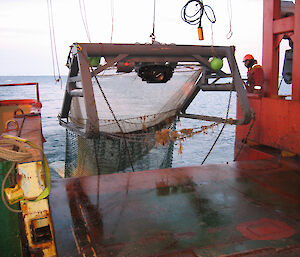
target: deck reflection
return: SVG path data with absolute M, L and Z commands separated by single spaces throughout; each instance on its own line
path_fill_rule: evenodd
M 176 256 L 171 254 L 178 251 L 190 251 L 188 256 L 218 256 L 236 252 L 252 251 L 258 249 L 281 249 L 286 252 L 287 246 L 292 247 L 298 254 L 300 235 L 299 221 L 300 211 L 299 200 L 300 164 L 283 161 L 276 163 L 269 161 L 250 161 L 225 165 L 212 165 L 130 173 L 113 174 L 60 180 L 54 181 L 50 199 L 57 249 L 60 256 Z

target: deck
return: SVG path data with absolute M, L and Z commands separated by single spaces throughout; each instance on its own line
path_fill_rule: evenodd
M 129 173 L 124 173 L 67 179 L 53 181 L 50 202 L 57 252 L 59 256 L 248 256 L 300 256 L 300 163 L 290 159 L 249 161 L 218 165 L 211 165 Z

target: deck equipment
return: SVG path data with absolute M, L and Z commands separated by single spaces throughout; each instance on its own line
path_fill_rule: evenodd
M 234 47 L 217 46 L 211 47 L 205 46 L 154 44 L 128 44 L 88 43 L 75 43 L 71 48 L 68 61 L 69 72 L 63 104 L 60 116 L 60 124 L 82 136 L 91 138 L 98 136 L 100 132 L 118 133 L 123 132 L 127 133 L 142 130 L 143 127 L 152 127 L 182 112 L 184 117 L 190 117 L 185 111 L 200 90 L 221 90 L 236 91 L 243 114 L 238 120 L 234 120 L 233 124 L 246 124 L 250 122 L 252 115 L 245 90 L 234 55 Z M 152 83 L 171 83 L 170 90 L 177 89 L 172 94 L 166 95 L 165 101 L 155 113 L 150 113 L 158 106 L 152 103 L 148 109 L 139 111 L 137 106 L 123 106 L 127 111 L 133 109 L 133 115 L 125 117 L 112 106 L 109 110 L 114 112 L 116 119 L 109 113 L 106 117 L 102 114 L 109 108 L 103 99 L 107 98 L 103 92 L 101 83 L 105 85 L 101 80 L 104 76 L 98 76 L 99 73 L 105 71 L 109 72 L 111 67 L 126 62 L 135 64 L 135 70 L 142 81 L 137 79 L 131 83 L 140 84 L 144 81 Z M 196 71 L 192 71 L 185 81 L 176 89 L 172 77 L 176 72 L 176 65 L 192 64 L 196 67 Z M 221 59 L 227 60 L 230 72 L 226 73 L 218 69 L 212 69 L 209 59 L 216 56 Z M 94 70 L 88 60 L 96 57 L 105 59 L 106 63 L 100 63 Z M 223 118 L 200 115 L 196 118 L 217 122 L 227 122 Z M 229 83 L 216 84 L 216 82 L 224 78 L 229 79 Z M 127 100 L 139 96 L 126 94 Z M 102 93 L 95 93 L 99 86 Z M 117 83 L 117 77 L 110 83 Z M 113 85 L 107 85 L 108 91 Z M 144 116 L 146 119 L 140 122 Z

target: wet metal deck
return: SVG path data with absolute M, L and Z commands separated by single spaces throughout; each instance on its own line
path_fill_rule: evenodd
M 286 160 L 276 161 L 244 161 L 225 165 L 212 165 L 139 172 L 106 175 L 58 180 L 53 182 L 50 197 L 50 205 L 54 224 L 56 245 L 59 256 L 225 256 L 234 253 L 238 256 L 300 256 L 300 163 Z

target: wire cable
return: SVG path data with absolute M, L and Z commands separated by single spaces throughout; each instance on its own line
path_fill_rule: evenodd
M 129 161 L 133 172 L 135 171 L 133 165 L 131 154 L 130 152 L 128 143 L 125 137 L 125 133 L 122 128 L 118 120 L 115 115 L 111 106 L 104 92 L 96 75 L 92 66 L 88 60 L 87 56 L 83 54 L 83 56 L 88 64 L 91 71 L 92 77 L 94 77 L 95 80 L 102 95 L 111 113 L 119 128 L 124 140 L 125 144 L 126 150 L 128 154 Z
M 202 0 L 189 0 L 183 7 L 181 11 L 181 14 L 182 20 L 191 25 L 195 25 L 199 24 L 199 27 L 201 27 L 201 23 L 203 15 L 204 14 L 205 14 L 207 18 L 211 23 L 215 23 L 216 19 L 215 14 L 212 8 L 208 5 L 204 5 Z M 193 8 L 192 5 L 194 5 L 195 9 L 193 13 L 189 14 L 190 9 Z M 208 15 L 210 11 L 211 15 Z
M 113 39 L 114 25 L 114 0 L 111 0 L 111 17 L 112 21 L 111 30 L 111 35 L 110 42 L 111 44 Z
M 212 151 L 217 142 L 221 135 L 224 129 L 227 124 L 227 122 L 229 114 L 231 100 L 232 94 L 232 87 L 230 93 L 229 97 L 227 109 L 225 121 L 217 137 L 214 142 L 209 151 L 203 160 L 201 164 L 202 166 Z
M 90 43 L 91 43 L 91 39 L 88 26 L 86 11 L 85 4 L 84 0 L 81 0 L 79 0 L 79 4 L 81 16 L 85 30 L 87 37 Z M 81 1 L 82 1 L 82 5 L 81 2 Z
M 52 7 L 52 2 L 51 0 L 47 0 L 48 16 L 49 27 L 50 37 L 50 42 L 52 58 L 53 73 L 55 81 L 57 82 L 61 81 L 61 76 L 58 61 L 57 49 L 56 44 L 54 24 L 53 14 Z M 56 70 L 57 68 L 58 78 L 56 75 Z M 56 64 L 56 68 L 55 66 Z
M 232 5 L 231 0 L 228 0 L 227 3 L 228 14 L 229 20 L 229 31 L 227 35 L 227 39 L 230 39 L 231 38 L 233 34 L 232 29 Z
M 111 113 L 112 113 L 113 117 L 117 124 L 123 137 L 125 144 L 126 150 L 128 154 L 129 161 L 133 172 L 135 171 L 134 169 L 132 160 L 131 155 L 129 148 L 128 143 L 125 137 L 125 134 L 119 122 L 116 117 L 108 100 L 102 88 L 96 75 L 95 76 L 94 71 L 91 65 L 90 64 L 90 68 L 92 72 L 92 74 L 94 74 L 94 77 L 99 88 L 106 103 Z
M 249 125 L 249 129 L 246 136 L 242 141 L 241 144 L 242 142 L 241 146 L 238 151 L 233 161 L 237 161 L 237 159 L 244 147 L 247 142 L 249 136 L 255 122 L 255 114 L 253 111 L 252 116 L 252 122 L 250 126 Z
M 154 4 L 153 17 L 153 30 L 151 35 L 150 36 L 152 40 L 152 44 L 154 43 L 156 38 L 155 35 L 155 21 L 156 7 L 156 0 L 154 0 Z

